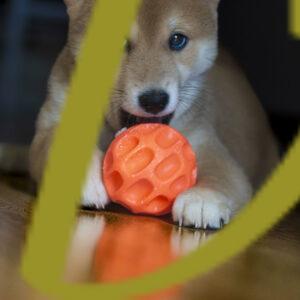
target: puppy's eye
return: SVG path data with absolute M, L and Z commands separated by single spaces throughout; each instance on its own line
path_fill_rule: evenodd
M 189 41 L 189 38 L 183 34 L 179 33 L 175 33 L 171 35 L 169 41 L 169 46 L 172 51 L 180 51 L 184 49 L 187 45 Z
M 128 38 L 125 43 L 125 50 L 128 54 L 129 53 L 132 51 L 133 45 L 132 47 L 132 43 Z

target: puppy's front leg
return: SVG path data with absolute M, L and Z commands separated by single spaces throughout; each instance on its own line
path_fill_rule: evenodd
M 85 184 L 83 188 L 82 195 L 82 199 L 81 204 L 86 207 L 96 207 L 97 209 L 104 208 L 107 203 L 109 202 L 106 191 L 102 182 L 102 178 L 101 167 L 102 163 L 103 153 L 97 149 L 94 152 L 88 172 Z M 40 130 L 36 135 L 32 144 L 30 152 L 30 170 L 32 178 L 36 181 L 37 185 L 41 182 L 48 157 L 49 151 L 52 141 L 54 129 L 49 130 Z
M 98 209 L 102 209 L 109 203 L 109 199 L 102 181 L 102 171 L 101 169 L 102 165 L 103 155 L 102 151 L 95 150 L 87 176 L 86 182 L 83 191 L 82 201 L 81 204 L 85 207 L 94 207 Z
M 230 220 L 245 204 L 252 197 L 252 188 L 247 178 L 242 169 L 217 138 L 209 138 L 197 147 L 197 154 L 199 171 L 198 178 L 198 185 L 179 196 L 175 202 L 173 209 L 173 219 L 181 225 L 188 226 L 192 226 L 198 228 L 221 228 L 223 224 L 227 224 Z

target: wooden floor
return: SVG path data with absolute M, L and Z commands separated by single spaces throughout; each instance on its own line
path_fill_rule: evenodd
M 114 211 L 98 213 L 83 211 L 78 220 L 70 247 L 70 253 L 67 259 L 65 277 L 68 282 L 114 282 L 159 269 L 200 246 L 205 242 L 212 232 L 187 229 L 179 229 L 171 223 L 169 219 L 160 219 L 134 216 Z M 176 287 L 152 296 L 146 299 L 172 299 L 253 300 L 284 299 L 294 300 L 300 300 L 300 213 L 297 209 L 292 212 L 266 236 L 240 255 L 212 272 L 181 287 Z M 21 251 L 25 235 L 26 226 L 30 213 L 30 196 L 11 187 L 6 184 L 0 183 L 0 300 L 45 299 L 22 281 L 18 273 Z M 19 183 L 18 189 L 26 190 L 25 186 Z

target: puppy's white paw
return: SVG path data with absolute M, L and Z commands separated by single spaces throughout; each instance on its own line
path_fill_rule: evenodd
M 106 190 L 102 182 L 101 169 L 102 154 L 97 151 L 94 155 L 92 161 L 87 178 L 86 183 L 83 190 L 82 200 L 81 204 L 86 207 L 94 207 L 97 209 L 102 209 L 109 203 L 109 199 L 107 195 Z
M 225 224 L 229 223 L 232 213 L 231 209 L 228 205 L 229 201 L 224 195 L 218 192 L 211 190 L 195 188 L 184 193 L 177 198 L 173 207 L 173 217 L 174 221 L 179 223 L 180 226 L 192 226 L 196 228 L 208 228 L 219 229 Z

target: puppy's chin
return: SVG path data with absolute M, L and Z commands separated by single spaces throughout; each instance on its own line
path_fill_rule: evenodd
M 120 115 L 120 119 L 121 127 L 124 128 L 129 128 L 136 125 L 150 123 L 158 123 L 162 124 L 169 125 L 174 115 L 174 113 L 166 115 L 167 116 L 157 117 L 141 117 L 133 115 L 122 109 L 121 108 Z

